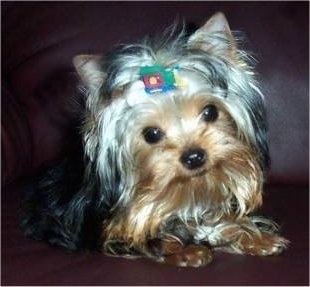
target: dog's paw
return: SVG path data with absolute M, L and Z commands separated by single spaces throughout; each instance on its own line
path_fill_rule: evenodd
M 264 233 L 262 233 L 260 237 L 254 238 L 249 239 L 249 238 L 244 237 L 240 240 L 241 248 L 242 249 L 244 253 L 256 256 L 264 256 L 275 255 L 279 254 L 285 249 L 288 247 L 289 241 L 284 238 L 274 234 Z
M 161 261 L 163 263 L 177 266 L 182 267 L 200 267 L 204 266 L 208 264 L 212 261 L 213 257 L 213 253 L 212 250 L 207 247 L 203 246 L 191 245 L 185 246 L 182 250 L 177 253 L 163 257 Z

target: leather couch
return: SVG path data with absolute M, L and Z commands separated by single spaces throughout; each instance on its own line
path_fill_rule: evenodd
M 1 1 L 1 69 L 1 114 L 2 127 L 1 136 L 1 185 L 1 280 L 2 285 L 246 285 L 309 285 L 309 72 L 309 2 L 303 2 L 86 2 L 9 2 Z M 117 43 L 129 42 L 145 35 L 162 31 L 178 16 L 198 26 L 202 24 L 216 11 L 224 11 L 233 30 L 244 31 L 247 41 L 244 46 L 255 54 L 260 81 L 266 98 L 270 132 L 270 147 L 272 163 L 269 180 L 264 193 L 264 206 L 260 212 L 273 218 L 282 226 L 282 234 L 291 241 L 289 249 L 279 256 L 261 258 L 218 253 L 209 267 L 197 269 L 186 269 L 162 265 L 145 260 L 131 261 L 119 258 L 112 258 L 99 254 L 74 254 L 25 237 L 20 230 L 18 224 L 19 207 L 25 181 L 52 164 L 62 157 L 69 133 L 76 116 L 69 107 L 71 102 L 77 95 L 77 80 L 72 64 L 72 56 L 82 53 L 104 53 Z

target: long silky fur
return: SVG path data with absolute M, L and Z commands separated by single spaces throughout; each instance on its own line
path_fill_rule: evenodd
M 207 227 L 196 227 L 204 216 L 206 222 L 212 222 L 211 226 L 220 220 L 222 216 L 234 213 L 241 216 L 247 214 L 261 203 L 261 188 L 269 166 L 269 158 L 266 117 L 263 97 L 255 79 L 248 54 L 237 48 L 234 62 L 225 57 L 221 57 L 222 51 L 234 45 L 231 39 L 217 33 L 207 36 L 221 43 L 218 48 L 208 52 L 198 48 L 193 43 L 184 26 L 176 25 L 161 38 L 146 38 L 141 43 L 119 46 L 101 59 L 99 72 L 94 75 L 100 84 L 85 87 L 85 109 L 82 122 L 82 148 L 84 155 L 78 157 L 79 163 L 65 162 L 51 171 L 32 188 L 26 194 L 23 207 L 22 226 L 26 234 L 40 240 L 46 240 L 51 244 L 63 246 L 70 249 L 101 249 L 105 240 L 117 240 L 113 235 L 122 234 L 124 227 L 121 223 L 127 215 L 129 227 L 133 229 L 131 236 L 137 237 L 134 241 L 143 243 L 148 236 L 155 236 L 158 229 L 171 234 L 169 218 L 173 218 L 196 230 L 192 237 L 201 240 L 210 233 Z M 180 202 L 180 210 L 171 210 L 166 206 L 156 206 L 160 197 L 154 190 L 153 204 L 150 195 L 148 205 L 140 196 L 135 197 L 142 202 L 133 202 L 136 192 L 148 179 L 143 182 L 137 176 L 138 167 L 133 153 L 136 135 L 131 132 L 137 130 L 135 125 L 143 120 L 143 114 L 152 113 L 153 105 L 131 105 L 122 96 L 128 89 L 132 83 L 139 80 L 139 70 L 142 66 L 159 64 L 169 68 L 177 66 L 184 72 L 196 73 L 204 78 L 214 99 L 219 102 L 230 116 L 236 126 L 236 137 L 248 147 L 244 152 L 249 155 L 249 160 L 243 164 L 246 168 L 239 170 L 232 164 L 228 164 L 223 176 L 226 176 L 225 183 L 217 181 L 215 174 L 208 183 L 213 193 L 228 194 L 220 210 L 210 219 L 208 209 L 212 204 L 201 195 L 197 198 L 189 198 L 190 203 L 184 207 L 181 199 L 169 198 Z M 247 189 L 259 191 L 254 204 L 247 202 L 252 195 L 245 194 Z M 147 218 L 157 216 L 159 223 L 154 219 L 146 232 Z M 127 206 L 134 204 L 136 212 L 127 213 Z M 107 252 L 117 253 L 110 245 L 104 245 Z M 257 176 L 252 178 L 252 182 L 246 178 L 251 172 Z M 231 194 L 231 190 L 240 188 L 239 192 Z M 78 172 L 71 167 L 78 167 Z

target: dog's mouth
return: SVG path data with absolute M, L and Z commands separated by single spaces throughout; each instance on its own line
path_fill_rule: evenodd
M 206 175 L 208 171 L 209 170 L 205 167 L 204 167 L 202 168 L 201 168 L 189 171 L 190 170 L 186 170 L 185 173 L 186 177 L 191 178 L 201 177 Z
M 192 172 L 192 177 L 199 177 L 203 176 L 207 173 L 207 169 L 205 168 Z

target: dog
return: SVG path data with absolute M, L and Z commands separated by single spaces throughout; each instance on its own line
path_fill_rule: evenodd
M 219 12 L 214 15 L 200 28 L 189 35 L 184 25 L 174 25 L 160 37 L 147 37 L 137 44 L 121 45 L 105 55 L 80 55 L 75 57 L 73 62 L 84 88 L 84 108 L 81 121 L 80 141 L 81 153 L 49 170 L 34 186 L 25 193 L 21 225 L 26 235 L 71 250 L 96 250 L 108 255 L 129 258 L 149 258 L 157 262 L 186 267 L 200 267 L 211 263 L 215 251 L 263 256 L 280 254 L 288 245 L 289 241 L 278 234 L 279 226 L 269 219 L 253 215 L 254 211 L 262 205 L 262 192 L 270 164 L 266 115 L 264 98 L 255 77 L 251 56 L 239 48 L 239 41 L 231 30 L 223 13 Z

